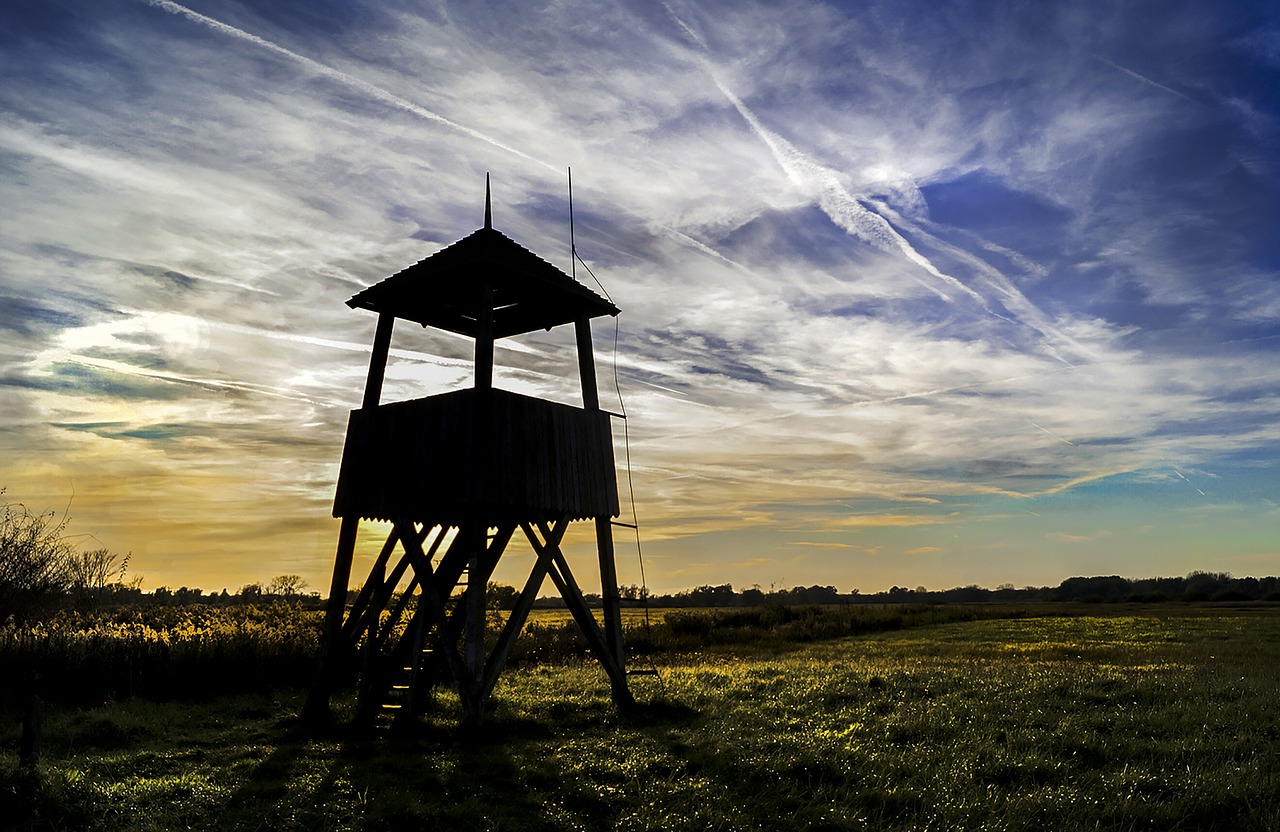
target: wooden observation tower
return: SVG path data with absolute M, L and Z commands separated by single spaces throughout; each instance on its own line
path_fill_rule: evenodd
M 611 525 L 619 510 L 609 414 L 599 408 L 590 319 L 619 313 L 618 307 L 492 228 L 488 180 L 483 228 L 350 298 L 347 305 L 379 314 L 362 406 L 350 415 L 333 512 L 341 524 L 327 611 L 320 674 L 305 707 L 311 717 L 326 713 L 334 684 L 359 677 L 357 719 L 370 722 L 390 707 L 401 718 L 412 718 L 421 708 L 433 683 L 451 682 L 461 699 L 464 720 L 476 723 L 546 577 L 550 577 L 611 681 L 614 702 L 624 708 L 633 702 L 627 686 Z M 474 387 L 395 403 L 381 403 L 383 377 L 396 318 L 474 338 Z M 493 388 L 494 340 L 564 324 L 575 326 L 583 407 L 579 408 Z M 533 567 L 501 632 L 486 639 L 486 584 L 518 532 L 531 545 Z M 594 520 L 604 611 L 603 632 L 585 601 L 560 545 L 570 522 Z M 352 606 L 345 605 L 360 520 L 386 521 L 393 526 Z

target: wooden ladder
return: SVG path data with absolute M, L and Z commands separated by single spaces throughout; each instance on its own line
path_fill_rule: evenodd
M 432 623 L 425 616 L 415 620 L 408 663 L 392 669 L 392 680 L 375 720 L 375 726 L 387 729 L 406 728 L 423 709 L 425 703 L 418 697 L 426 697 L 434 686 L 434 679 L 430 685 L 420 685 L 420 677 L 427 673 L 435 673 L 439 671 L 435 646 L 426 640 L 426 631 L 432 629 Z M 470 565 L 465 563 L 449 594 L 451 598 L 458 588 L 466 588 L 470 581 Z M 418 603 L 424 603 L 426 599 L 420 598 Z

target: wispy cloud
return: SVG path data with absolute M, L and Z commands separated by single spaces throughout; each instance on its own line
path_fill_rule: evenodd
M 368 82 L 299 54 L 278 44 L 195 11 L 170 0 L 141 0 L 148 4 L 235 38 L 254 44 L 298 63 L 316 74 L 339 82 L 380 102 L 457 131 L 519 157 L 537 163 L 554 172 L 559 172 L 559 168 L 537 159 L 490 136 L 451 120 Z
M 358 403 L 374 320 L 342 304 L 351 294 L 476 228 L 482 215 L 483 171 L 493 170 L 496 225 L 545 258 L 569 268 L 564 168 L 573 165 L 578 248 L 621 306 L 615 367 L 627 400 L 640 520 L 657 549 L 656 581 L 777 581 L 769 559 L 788 557 L 791 579 L 825 583 L 1049 582 L 1133 541 L 1144 575 L 1185 564 L 1195 533 L 1170 542 L 1167 522 L 1207 503 L 1245 507 L 1210 515 L 1226 555 L 1242 556 L 1241 516 L 1266 528 L 1277 520 L 1256 498 L 1274 484 L 1279 375 L 1272 332 L 1280 307 L 1268 209 L 1278 192 L 1267 125 L 1280 119 L 1253 75 L 1229 74 L 1243 59 L 1266 75 L 1265 32 L 1222 44 L 1208 34 L 1235 12 L 1178 7 L 1155 30 L 1122 9 L 1010 10 L 981 2 L 927 13 L 879 0 L 858 15 L 800 0 L 774 6 L 562 4 L 531 11 L 457 6 L 442 14 L 350 4 L 331 22 L 282 8 L 209 9 L 156 0 L 51 17 L 1 54 L 0 200 L 21 207 L 0 228 L 0 438 L 10 495 L 58 501 L 74 486 L 80 522 L 134 559 L 154 583 L 248 582 L 267 553 L 287 550 L 318 587 L 333 551 L 329 505 L 348 409 Z M 413 398 L 470 384 L 470 343 L 403 324 L 397 327 L 385 398 Z M 553 330 L 500 344 L 499 384 L 566 402 L 578 401 L 573 337 Z M 603 380 L 613 379 L 613 331 L 600 327 L 595 348 Z M 189 560 L 190 539 L 211 540 L 210 560 Z M 1064 528 L 1061 510 L 1108 517 Z

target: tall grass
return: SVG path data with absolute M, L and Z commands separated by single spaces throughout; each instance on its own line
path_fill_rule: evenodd
M 282 602 L 253 606 L 149 606 L 89 612 L 64 612 L 43 623 L 0 628 L 0 702 L 14 703 L 35 673 L 41 695 L 49 701 L 84 704 L 137 695 L 157 699 L 252 692 L 270 689 L 304 687 L 313 681 L 323 613 Z M 691 651 L 718 645 L 780 645 L 985 616 L 1018 614 L 1015 610 L 991 608 L 919 607 L 876 606 L 784 607 L 655 611 L 649 623 L 636 611 L 629 611 L 624 624 L 625 641 L 634 657 Z M 588 645 L 566 611 L 535 611 L 511 653 L 512 666 L 586 658 Z M 494 633 L 502 625 L 502 615 L 493 612 L 490 624 Z
M 65 612 L 47 621 L 23 627 L 0 628 L 0 665 L 5 668 L 0 694 L 11 703 L 37 674 L 40 694 L 51 701 L 84 703 L 135 696 L 166 698 L 181 695 L 213 695 L 306 684 L 314 672 L 322 613 L 299 609 L 284 602 L 260 606 L 213 607 L 201 606 L 127 608 L 98 612 Z
M 0 753 L 0 816 L 17 828 L 102 830 L 193 829 L 360 830 L 422 828 L 558 830 L 1126 830 L 1268 830 L 1280 828 L 1280 615 L 1254 613 L 1210 616 L 978 620 L 815 642 L 783 650 L 737 642 L 730 650 L 665 655 L 662 680 L 635 680 L 640 709 L 628 718 L 617 717 L 603 673 L 588 663 L 528 665 L 502 677 L 487 724 L 469 735 L 456 733 L 457 702 L 442 694 L 416 734 L 393 742 L 344 732 L 314 737 L 293 729 L 298 696 L 228 698 L 190 705 L 124 702 L 89 710 L 54 710 L 48 720 L 46 761 L 39 770 L 20 776 L 12 753 Z M 4 727 L 0 747 L 12 744 L 14 731 Z

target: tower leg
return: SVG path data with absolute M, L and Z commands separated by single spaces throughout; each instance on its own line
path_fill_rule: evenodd
M 463 601 L 466 605 L 464 631 L 464 658 L 466 671 L 472 682 L 478 683 L 482 674 L 484 658 L 484 632 L 485 628 L 487 575 L 483 563 L 486 529 L 482 526 L 467 530 L 470 538 L 467 542 L 469 549 L 467 583 Z
M 317 679 L 309 694 L 303 710 L 303 719 L 309 721 L 323 720 L 328 717 L 333 678 L 337 668 L 349 658 L 342 655 L 341 632 L 351 568 L 359 524 L 359 517 L 347 516 L 342 519 L 322 638 Z
M 598 553 L 599 557 L 606 646 L 619 668 L 625 672 L 625 657 L 620 609 L 621 605 L 617 581 L 611 523 L 608 517 L 600 517 L 595 520 Z

